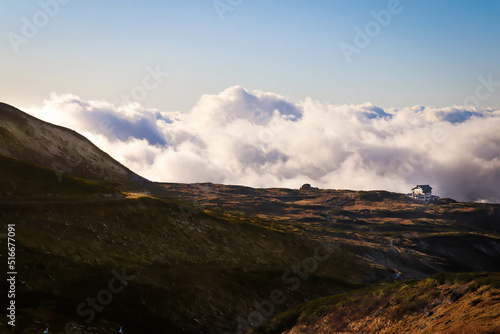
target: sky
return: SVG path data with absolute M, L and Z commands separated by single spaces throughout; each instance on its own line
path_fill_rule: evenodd
M 70 0 L 12 1 L 0 0 L 0 8 L 4 14 L 0 23 L 0 99 L 44 120 L 71 128 L 83 134 L 115 158 L 139 174 L 156 181 L 181 182 L 215 182 L 263 187 L 282 186 L 295 188 L 306 182 L 329 188 L 378 189 L 406 192 L 415 184 L 432 184 L 437 194 L 462 200 L 500 202 L 500 196 L 500 65 L 500 0 L 468 1 L 394 1 L 362 1 L 228 0 L 200 1 Z
M 77 94 L 83 98 L 113 100 L 120 99 L 142 81 L 147 72 L 146 67 L 159 67 L 170 76 L 140 101 L 146 107 L 170 111 L 189 111 L 204 93 L 217 93 L 235 85 L 278 93 L 296 102 L 309 97 L 335 104 L 371 102 L 384 108 L 420 105 L 444 106 L 461 104 L 477 88 L 479 76 L 491 76 L 500 82 L 500 0 L 461 1 L 401 0 L 388 24 L 370 25 L 375 19 L 372 14 L 387 10 L 394 1 L 371 1 L 221 0 L 136 1 L 132 0 L 67 0 L 15 1 L 1 0 L 0 45 L 1 67 L 0 100 L 19 106 L 41 103 L 52 92 Z M 361 48 L 347 60 L 340 45 L 345 43 L 355 47 L 356 27 L 364 32 L 367 25 L 376 34 Z M 480 107 L 500 107 L 500 94 L 478 101 Z M 35 33 L 24 36 L 26 21 L 34 25 Z M 9 33 L 26 39 L 22 42 Z M 43 12 L 51 14 L 44 21 Z

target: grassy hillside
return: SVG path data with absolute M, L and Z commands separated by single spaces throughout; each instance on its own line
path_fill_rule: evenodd
M 19 160 L 0 155 L 0 199 L 7 200 L 62 199 L 79 198 L 97 196 L 105 196 L 110 197 L 121 196 L 121 192 L 115 189 L 92 182 L 74 177 L 68 174 L 63 174 L 50 169 Z
M 255 189 L 246 187 L 205 184 L 182 185 L 178 184 L 163 184 L 163 190 L 165 194 L 190 201 L 202 210 L 216 214 L 226 219 L 243 220 L 273 230 L 296 234 L 315 240 L 327 239 L 342 245 L 343 249 L 373 264 L 392 271 L 395 279 L 422 278 L 437 272 L 454 271 L 500 271 L 500 204 L 460 203 L 446 199 L 434 204 L 417 201 L 400 194 L 383 191 L 318 190 L 304 191 L 289 189 Z
M 451 334 L 466 333 L 500 333 L 500 273 L 462 273 L 460 274 L 437 274 L 423 280 L 380 284 L 347 293 L 314 300 L 297 306 L 252 330 L 252 334 L 276 334 L 325 333 L 423 333 L 447 333 Z
M 19 265 L 19 291 L 22 302 L 18 312 L 20 328 L 39 330 L 47 324 L 60 332 L 69 320 L 78 323 L 83 333 L 115 333 L 118 324 L 126 326 L 128 333 L 158 332 L 199 333 L 223 333 L 235 331 L 243 324 L 254 325 L 304 301 L 352 290 L 371 283 L 404 278 L 422 278 L 434 273 L 462 270 L 471 271 L 499 271 L 500 246 L 496 219 L 499 206 L 468 203 L 443 202 L 435 205 L 416 202 L 401 195 L 383 192 L 357 192 L 341 190 L 321 190 L 310 192 L 286 189 L 259 189 L 214 185 L 191 185 L 171 184 L 162 186 L 158 193 L 145 196 L 132 195 L 127 198 L 93 199 L 69 201 L 0 201 L 0 218 L 3 223 L 16 223 Z M 77 311 L 78 305 L 107 286 L 113 271 L 123 269 L 135 278 L 89 325 Z M 263 319 L 255 318 L 255 313 L 278 289 L 286 300 L 273 306 Z M 313 259 L 324 254 L 324 242 L 334 251 L 322 261 Z M 86 184 L 76 180 L 71 192 Z M 53 172 L 43 170 L 41 180 Z
M 299 281 L 300 285 L 283 282 L 283 274 L 309 257 L 313 256 L 320 245 L 316 241 L 290 233 L 273 231 L 249 223 L 230 221 L 195 210 L 187 203 L 174 199 L 143 197 L 135 199 L 89 201 L 29 203 L 23 202 L 0 202 L 0 218 L 3 223 L 16 223 L 19 271 L 18 291 L 22 297 L 18 316 L 20 328 L 41 329 L 47 323 L 60 332 L 69 319 L 80 324 L 84 333 L 91 332 L 107 333 L 116 332 L 106 326 L 125 325 L 129 333 L 160 332 L 196 332 L 205 331 L 224 332 L 236 327 L 238 317 L 247 315 L 255 309 L 253 302 L 267 299 L 273 290 L 282 288 L 287 300 L 275 310 L 282 311 L 302 301 L 357 287 L 356 283 L 374 277 L 387 277 L 391 274 L 382 269 L 372 268 L 371 264 L 337 248 L 304 280 L 298 279 L 297 274 L 291 273 L 286 277 Z M 90 325 L 84 323 L 85 317 L 80 317 L 76 311 L 78 305 L 107 286 L 113 269 L 119 271 L 123 268 L 135 278 Z M 3 231 L 0 238 L 5 239 Z

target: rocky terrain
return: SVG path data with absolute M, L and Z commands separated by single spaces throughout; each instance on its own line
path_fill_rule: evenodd
M 297 334 L 314 333 L 423 333 L 427 334 L 442 333 L 487 333 L 491 334 L 500 333 L 500 274 L 495 273 L 469 274 L 440 274 L 418 281 L 406 281 L 395 283 L 379 284 L 352 292 L 315 300 L 295 307 L 250 332 L 254 333 L 269 333 Z
M 426 203 L 409 198 L 405 195 L 381 191 L 317 190 L 269 189 L 255 189 L 244 187 L 207 184 L 182 185 L 178 184 L 162 184 L 168 195 L 187 200 L 200 210 L 235 221 L 247 221 L 255 225 L 278 231 L 300 235 L 313 240 L 326 240 L 340 245 L 346 250 L 374 266 L 390 270 L 395 279 L 423 278 L 435 272 L 499 270 L 498 257 L 500 253 L 500 204 L 459 203 L 449 199 L 443 199 L 437 203 Z

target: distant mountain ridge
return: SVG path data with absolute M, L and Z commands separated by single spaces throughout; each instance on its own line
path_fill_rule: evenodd
M 45 122 L 33 117 L 14 107 L 4 103 L 0 103 L 0 154 L 9 157 L 18 159 L 70 174 L 74 176 L 92 181 L 110 185 L 129 185 L 136 186 L 142 183 L 149 183 L 149 181 L 136 174 L 115 160 L 92 143 L 88 139 L 72 130 Z M 56 173 L 55 177 L 62 177 Z

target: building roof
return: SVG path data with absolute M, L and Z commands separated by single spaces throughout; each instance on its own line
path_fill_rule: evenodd
M 432 187 L 429 185 L 418 185 L 415 187 L 411 189 L 413 190 L 419 188 L 425 193 L 430 192 L 432 191 Z

